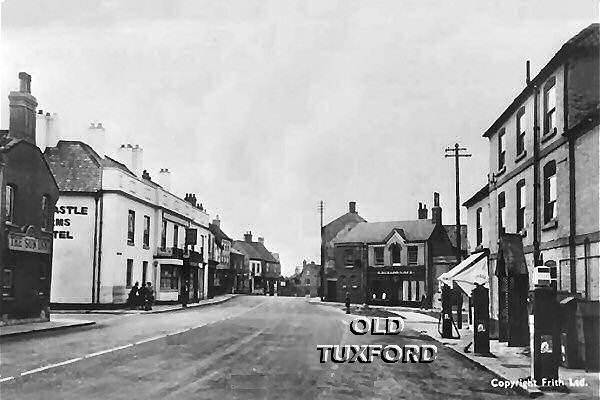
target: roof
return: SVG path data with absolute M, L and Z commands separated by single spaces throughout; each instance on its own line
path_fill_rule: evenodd
M 249 258 L 262 260 L 266 262 L 273 263 L 280 263 L 273 256 L 266 248 L 263 244 L 259 242 L 255 242 L 239 241 L 235 240 L 237 241 L 233 241 L 233 248 L 248 256 Z
M 227 236 L 221 229 L 218 225 L 211 223 L 209 223 L 209 230 L 215 237 L 216 242 L 219 247 L 222 247 L 222 240 L 227 240 L 231 241 L 232 239 Z
M 90 146 L 83 142 L 79 141 L 66 141 L 60 140 L 56 147 L 48 147 L 44 153 L 44 156 L 57 182 L 60 191 L 77 192 L 95 192 L 101 190 L 101 172 L 102 168 L 117 168 L 130 175 L 135 176 L 125 165 L 109 157 L 100 157 Z
M 490 127 L 484 132 L 483 137 L 492 137 L 500 127 L 522 103 L 524 99 L 532 93 L 535 87 L 548 77 L 553 70 L 564 60 L 572 54 L 582 50 L 591 49 L 597 51 L 600 44 L 600 24 L 596 23 L 590 25 L 566 42 L 552 58 L 529 83 Z
M 363 222 L 367 222 L 357 213 L 353 213 L 349 212 L 330 222 L 323 227 L 323 239 L 325 243 L 331 241 L 343 228 L 349 224 L 357 224 Z
M 402 230 L 407 241 L 424 241 L 428 240 L 434 230 L 436 225 L 429 219 L 420 219 L 422 220 L 400 221 L 372 222 L 361 222 L 344 235 L 340 236 L 335 242 L 339 243 L 383 243 L 390 233 L 395 229 Z
M 490 185 L 486 184 L 470 198 L 463 203 L 462 205 L 467 208 L 471 206 L 489 196 L 489 186 Z
M 453 247 L 456 248 L 456 225 L 443 225 L 447 233 L 449 239 Z M 467 229 L 467 225 L 460 225 L 461 237 L 461 250 L 467 250 L 468 248 Z

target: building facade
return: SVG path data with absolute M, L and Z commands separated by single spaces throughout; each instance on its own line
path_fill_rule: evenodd
M 526 86 L 483 135 L 489 140 L 490 158 L 489 183 L 464 204 L 468 210 L 470 240 L 475 247 L 489 249 L 490 303 L 493 332 L 502 340 L 513 341 L 510 324 L 526 324 L 524 304 L 515 312 L 510 311 L 514 295 L 513 285 L 518 278 L 503 259 L 503 243 L 518 240 L 525 264 L 522 269 L 514 268 L 524 278 L 523 291 L 534 287 L 534 270 L 536 266 L 550 267 L 552 285 L 556 286 L 559 298 L 576 297 L 585 313 L 598 315 L 600 239 L 599 160 L 599 93 L 598 63 L 599 25 L 594 23 L 568 41 L 532 80 L 527 72 Z M 517 322 L 513 317 L 516 313 L 521 317 Z
M 342 301 L 345 299 L 338 297 L 338 278 L 335 259 L 335 244 L 337 236 L 344 234 L 361 222 L 367 221 L 359 215 L 356 210 L 356 202 L 349 202 L 349 208 L 347 213 L 337 218 L 323 226 L 321 237 L 321 254 L 323 267 L 322 272 L 323 279 L 325 283 L 322 288 L 324 298 L 328 301 Z
M 439 195 L 435 193 L 431 219 L 420 219 L 409 221 L 363 222 L 356 225 L 348 232 L 338 237 L 335 244 L 335 262 L 337 273 L 337 298 L 343 300 L 348 293 L 353 303 L 418 306 L 425 297 L 426 305 L 438 306 L 439 300 L 437 278 L 451 268 L 456 262 L 456 253 L 444 227 L 441 223 L 441 208 L 439 204 Z
M 244 241 L 233 241 L 233 248 L 244 255 L 248 259 L 249 279 L 249 292 L 256 294 L 269 294 L 274 295 L 278 290 L 278 283 L 281 278 L 281 268 L 278 256 L 275 256 L 265 247 L 263 238 L 259 237 L 257 241 L 252 240 L 252 232 L 244 233 Z
M 85 143 L 78 141 L 59 141 L 56 146 L 46 148 L 45 157 L 59 186 L 60 195 L 55 214 L 55 234 L 54 262 L 57 267 L 52 277 L 53 292 L 51 301 L 57 306 L 96 305 L 116 305 L 125 303 L 130 289 L 136 283 L 151 282 L 157 302 L 177 302 L 184 282 L 190 289 L 190 301 L 196 301 L 207 296 L 206 254 L 212 237 L 208 229 L 208 213 L 192 199 L 181 199 L 169 192 L 166 188 L 153 181 L 145 170 L 138 176 L 131 170 L 141 168 L 141 149 L 137 146 L 122 146 L 119 156 L 123 162 L 99 154 Z
M 233 276 L 233 285 L 234 293 L 250 293 L 251 289 L 250 287 L 249 260 L 248 256 L 235 249 L 232 241 L 232 246 L 230 252 L 230 269 Z
M 46 162 L 36 143 L 36 113 L 37 101 L 31 94 L 31 76 L 21 71 L 19 75 L 20 89 L 9 94 L 10 117 L 9 131 L 0 131 L 0 325 L 29 322 L 48 321 L 50 317 L 49 307 L 51 292 L 50 280 L 53 273 L 52 252 L 54 239 L 53 232 L 53 210 L 58 199 L 58 187 Z
M 215 258 L 218 262 L 215 269 L 214 282 L 215 294 L 231 293 L 233 285 L 233 275 L 231 271 L 231 263 L 230 259 L 232 240 L 221 229 L 219 216 L 217 216 L 209 226 L 209 229 L 215 240 Z
M 296 277 L 295 286 L 296 292 L 298 296 L 302 296 L 319 297 L 319 289 L 321 286 L 321 266 L 313 261 L 309 263 L 304 260 L 299 274 Z

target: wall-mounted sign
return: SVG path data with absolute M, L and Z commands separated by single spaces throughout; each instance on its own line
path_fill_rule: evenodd
M 73 221 L 81 218 L 80 216 L 89 216 L 89 208 L 85 206 L 61 205 L 55 207 L 54 236 L 55 239 L 75 239 L 72 231 Z
M 52 243 L 51 239 L 28 236 L 26 234 L 9 232 L 8 237 L 8 246 L 10 250 L 22 251 L 29 252 L 39 253 L 50 254 L 52 250 Z

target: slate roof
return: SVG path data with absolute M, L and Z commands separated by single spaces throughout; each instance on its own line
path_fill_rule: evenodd
M 323 238 L 325 243 L 326 243 L 334 239 L 343 228 L 350 223 L 358 223 L 367 222 L 357 213 L 351 213 L 349 212 L 335 219 L 324 226 Z
M 490 185 L 486 184 L 470 198 L 463 203 L 462 205 L 467 208 L 478 202 L 483 199 L 489 196 L 489 186 Z
M 400 221 L 372 222 L 362 222 L 358 224 L 347 233 L 337 238 L 336 243 L 383 243 L 393 229 L 402 230 L 407 241 L 424 241 L 428 240 L 434 230 L 436 225 L 431 222 L 431 220 L 421 219 L 422 220 Z
M 209 223 L 209 230 L 215 237 L 216 242 L 219 247 L 222 248 L 222 240 L 227 240 L 231 241 L 232 239 L 227 236 L 220 228 L 217 224 Z
M 51 147 L 47 148 L 44 154 L 46 160 L 58 184 L 60 192 L 95 192 L 101 190 L 101 184 L 102 168 L 106 167 L 111 168 L 117 168 L 132 176 L 136 176 L 125 165 L 107 156 L 103 158 L 98 155 L 90 146 L 83 142 L 79 141 L 66 141 L 60 140 L 56 147 Z
M 262 260 L 266 262 L 273 263 L 280 263 L 273 256 L 266 248 L 261 242 L 257 242 L 237 241 L 237 240 L 233 242 L 233 248 L 241 252 L 249 257 L 249 258 Z
M 594 23 L 584 29 L 565 43 L 551 59 L 530 82 L 513 101 L 497 119 L 484 133 L 483 137 L 492 137 L 500 127 L 512 114 L 521 104 L 524 99 L 531 94 L 535 86 L 537 86 L 550 75 L 553 70 L 572 54 L 581 50 L 592 49 L 597 51 L 600 44 L 600 24 Z

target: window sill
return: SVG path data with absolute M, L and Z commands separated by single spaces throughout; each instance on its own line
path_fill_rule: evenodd
M 346 265 L 345 268 L 347 269 L 351 269 L 355 267 L 352 265 Z
M 527 151 L 525 150 L 518 155 L 517 156 L 515 160 L 515 163 L 517 163 L 523 160 L 527 155 Z
M 497 173 L 494 174 L 495 177 L 498 177 L 505 173 L 506 169 L 506 168 L 505 164 L 503 167 L 499 169 Z
M 399 267 L 403 265 L 400 263 L 393 263 L 392 266 L 397 267 Z
M 552 131 L 544 133 L 542 137 L 541 138 L 541 143 L 547 142 L 549 140 L 556 135 L 557 131 L 557 130 L 555 127 Z
M 135 246 L 135 243 L 133 242 L 129 242 L 128 240 L 127 245 L 130 246 Z
M 557 228 L 557 220 L 555 219 L 552 220 L 542 226 L 542 231 L 552 230 L 553 229 Z

